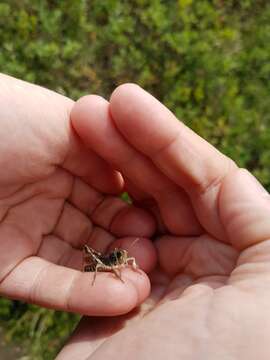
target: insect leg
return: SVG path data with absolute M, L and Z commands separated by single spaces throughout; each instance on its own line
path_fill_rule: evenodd
M 138 268 L 138 264 L 137 266 L 136 261 L 134 257 L 130 257 L 126 259 L 126 263 L 128 264 L 128 262 L 131 262 L 131 265 L 134 270 Z
M 89 246 L 85 244 L 83 247 L 83 251 L 85 255 L 86 254 L 91 255 L 91 258 L 94 254 L 95 256 L 99 256 L 103 255 L 99 252 L 95 250 Z
M 96 265 L 99 264 L 104 264 L 100 261 L 99 257 L 101 256 L 101 253 L 98 252 L 87 245 L 85 244 L 83 248 L 83 265 L 82 263 L 83 270 L 84 272 L 89 271 L 94 271 Z
M 102 264 L 98 263 L 95 268 L 95 271 L 92 283 L 92 287 L 94 285 L 96 278 L 98 269 L 104 269 L 107 267 L 103 265 L 105 264 L 100 263 Z
M 121 276 L 121 272 L 116 270 L 119 270 L 115 267 L 112 267 L 111 269 L 113 272 L 117 277 L 118 278 L 124 283 L 124 281 Z

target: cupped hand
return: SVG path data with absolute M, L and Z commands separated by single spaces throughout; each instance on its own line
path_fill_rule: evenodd
M 123 174 L 126 187 L 134 200 L 155 214 L 159 228 L 159 236 L 156 242 L 158 253 L 159 266 L 151 275 L 152 291 L 150 296 L 141 307 L 127 315 L 102 319 L 85 318 L 57 359 L 113 359 L 117 360 L 160 359 L 269 359 L 270 307 L 270 196 L 249 172 L 238 168 L 232 160 L 223 155 L 175 118 L 171 112 L 150 95 L 137 86 L 126 84 L 116 89 L 109 104 L 101 98 L 93 96 L 85 97 L 78 101 L 72 112 L 73 125 L 83 141 L 112 166 Z
M 146 211 L 127 204 L 117 196 L 123 189 L 123 178 L 94 152 L 83 145 L 75 133 L 70 122 L 70 112 L 74 103 L 67 98 L 46 89 L 0 74 L 0 278 L 0 295 L 38 304 L 52 308 L 92 315 L 112 315 L 125 313 L 140 304 L 150 291 L 149 280 L 143 272 L 125 270 L 122 275 L 124 282 L 119 281 L 112 273 L 99 273 L 93 287 L 92 284 L 93 273 L 82 273 L 82 245 L 87 244 L 102 252 L 115 245 L 129 249 L 131 255 L 135 255 L 141 268 L 147 271 L 153 268 L 156 254 L 151 242 L 144 237 L 151 236 L 155 228 L 154 220 Z

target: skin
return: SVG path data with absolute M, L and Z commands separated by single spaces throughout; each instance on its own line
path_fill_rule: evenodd
M 85 317 L 56 360 L 83 359 L 113 359 L 117 360 L 154 359 L 214 359 L 269 359 L 270 307 L 270 223 L 269 219 L 270 207 L 269 195 L 247 170 L 239 169 L 235 163 L 223 155 L 177 120 L 171 112 L 149 94 L 136 85 L 126 84 L 115 89 L 109 103 L 100 97 L 88 96 L 78 100 L 71 113 L 73 127 L 86 146 L 90 146 L 97 154 L 122 173 L 126 187 L 136 202 L 156 215 L 159 235 L 155 243 L 158 253 L 158 265 L 151 274 L 152 293 L 141 306 L 126 315 L 100 318 Z
M 149 279 L 143 271 L 137 272 L 127 269 L 122 272 L 123 282 L 119 281 L 112 273 L 99 273 L 95 285 L 91 286 L 93 273 L 82 273 L 82 246 L 86 244 L 102 252 L 117 246 L 127 249 L 131 256 L 136 256 L 142 270 L 149 271 L 155 266 L 156 252 L 151 242 L 146 238 L 152 235 L 155 230 L 154 218 L 144 210 L 124 203 L 117 195 L 123 191 L 123 177 L 96 154 L 82 143 L 71 126 L 70 117 L 73 101 L 51 91 L 4 75 L 0 75 L 0 257 L 0 295 L 41 305 L 50 308 L 76 312 L 88 315 L 118 315 L 128 312 L 138 305 L 148 296 L 150 289 Z

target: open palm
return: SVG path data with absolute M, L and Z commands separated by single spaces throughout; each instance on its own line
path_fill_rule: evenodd
M 123 175 L 127 189 L 135 201 L 155 214 L 160 234 L 156 240 L 159 265 L 151 275 L 152 291 L 150 296 L 139 309 L 126 315 L 110 318 L 84 318 L 68 344 L 59 355 L 58 359 L 165 359 L 269 359 L 268 341 L 270 330 L 270 225 L 269 218 L 270 206 L 269 195 L 248 171 L 240 169 L 231 161 L 177 120 L 164 106 L 136 85 L 122 85 L 113 94 L 109 105 L 104 99 L 92 96 L 83 98 L 76 104 L 72 113 L 73 124 L 82 140 Z
M 149 294 L 149 281 L 145 274 L 126 270 L 123 283 L 110 274 L 100 274 L 95 286 L 91 286 L 93 274 L 82 273 L 82 246 L 86 243 L 100 251 L 104 251 L 116 244 L 128 249 L 135 237 L 139 239 L 131 250 L 133 255 L 143 250 L 148 259 L 138 260 L 143 269 L 150 270 L 155 261 L 155 251 L 150 241 L 140 237 L 153 235 L 155 227 L 153 218 L 145 211 L 128 205 L 113 194 L 121 194 L 123 182 L 122 177 L 93 152 L 82 145 L 70 124 L 70 112 L 73 104 L 71 100 L 45 89 L 6 76 L 0 75 L 0 118 L 1 122 L 0 139 L 0 294 L 15 299 L 23 300 L 52 308 L 92 315 L 112 315 L 125 313 L 139 304 Z M 114 296 L 119 301 L 111 301 Z

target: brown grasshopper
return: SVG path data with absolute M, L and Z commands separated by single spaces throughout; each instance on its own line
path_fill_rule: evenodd
M 121 276 L 120 269 L 131 264 L 133 269 L 138 269 L 135 258 L 133 257 L 129 257 L 127 250 L 117 248 L 113 251 L 108 254 L 103 254 L 95 250 L 87 245 L 84 245 L 83 249 L 84 257 L 84 261 L 83 272 L 95 272 L 92 283 L 94 285 L 96 277 L 98 271 L 111 271 L 123 282 L 124 282 Z

